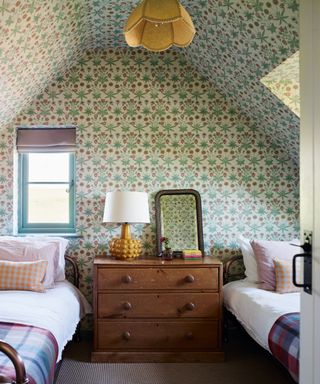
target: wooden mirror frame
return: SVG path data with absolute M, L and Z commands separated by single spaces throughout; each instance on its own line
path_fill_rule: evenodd
M 191 189 L 172 189 L 168 190 L 160 190 L 155 196 L 155 209 L 156 229 L 156 233 L 157 253 L 158 257 L 162 251 L 162 246 L 160 240 L 162 236 L 161 231 L 162 226 L 161 215 L 161 207 L 160 200 L 161 196 L 166 195 L 181 195 L 190 194 L 194 196 L 196 201 L 197 223 L 198 247 L 202 252 L 203 257 L 204 255 L 203 228 L 202 221 L 202 212 L 201 197 L 198 191 Z M 181 253 L 174 250 L 174 254 Z

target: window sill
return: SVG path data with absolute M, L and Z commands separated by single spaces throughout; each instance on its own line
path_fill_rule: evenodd
M 76 233 L 18 233 L 13 235 L 13 236 L 18 237 L 37 236 L 40 237 L 54 237 L 73 238 L 83 238 L 83 236 Z

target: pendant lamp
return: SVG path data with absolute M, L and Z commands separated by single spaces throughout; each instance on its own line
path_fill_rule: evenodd
M 178 0 L 142 0 L 140 4 L 135 8 L 128 18 L 124 31 L 126 41 L 129 46 L 134 47 L 142 46 L 148 50 L 157 52 L 166 50 L 173 45 L 180 47 L 185 47 L 191 43 L 195 34 L 195 29 L 191 17 Z

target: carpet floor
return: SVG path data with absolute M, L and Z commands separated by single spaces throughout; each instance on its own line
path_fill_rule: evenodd
M 70 343 L 66 351 L 55 384 L 271 384 L 294 384 L 292 380 L 284 369 L 266 352 L 255 343 L 242 331 L 237 331 L 237 333 L 230 336 L 230 342 L 225 346 L 226 360 L 222 363 L 204 363 L 198 364 L 192 363 L 169 363 L 123 364 L 90 363 L 91 342 Z

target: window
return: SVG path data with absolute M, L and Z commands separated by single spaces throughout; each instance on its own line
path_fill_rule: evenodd
M 18 215 L 19 233 L 71 233 L 75 232 L 75 189 L 74 185 L 75 165 L 75 155 L 71 152 L 51 152 L 47 153 L 19 153 L 19 210 Z

